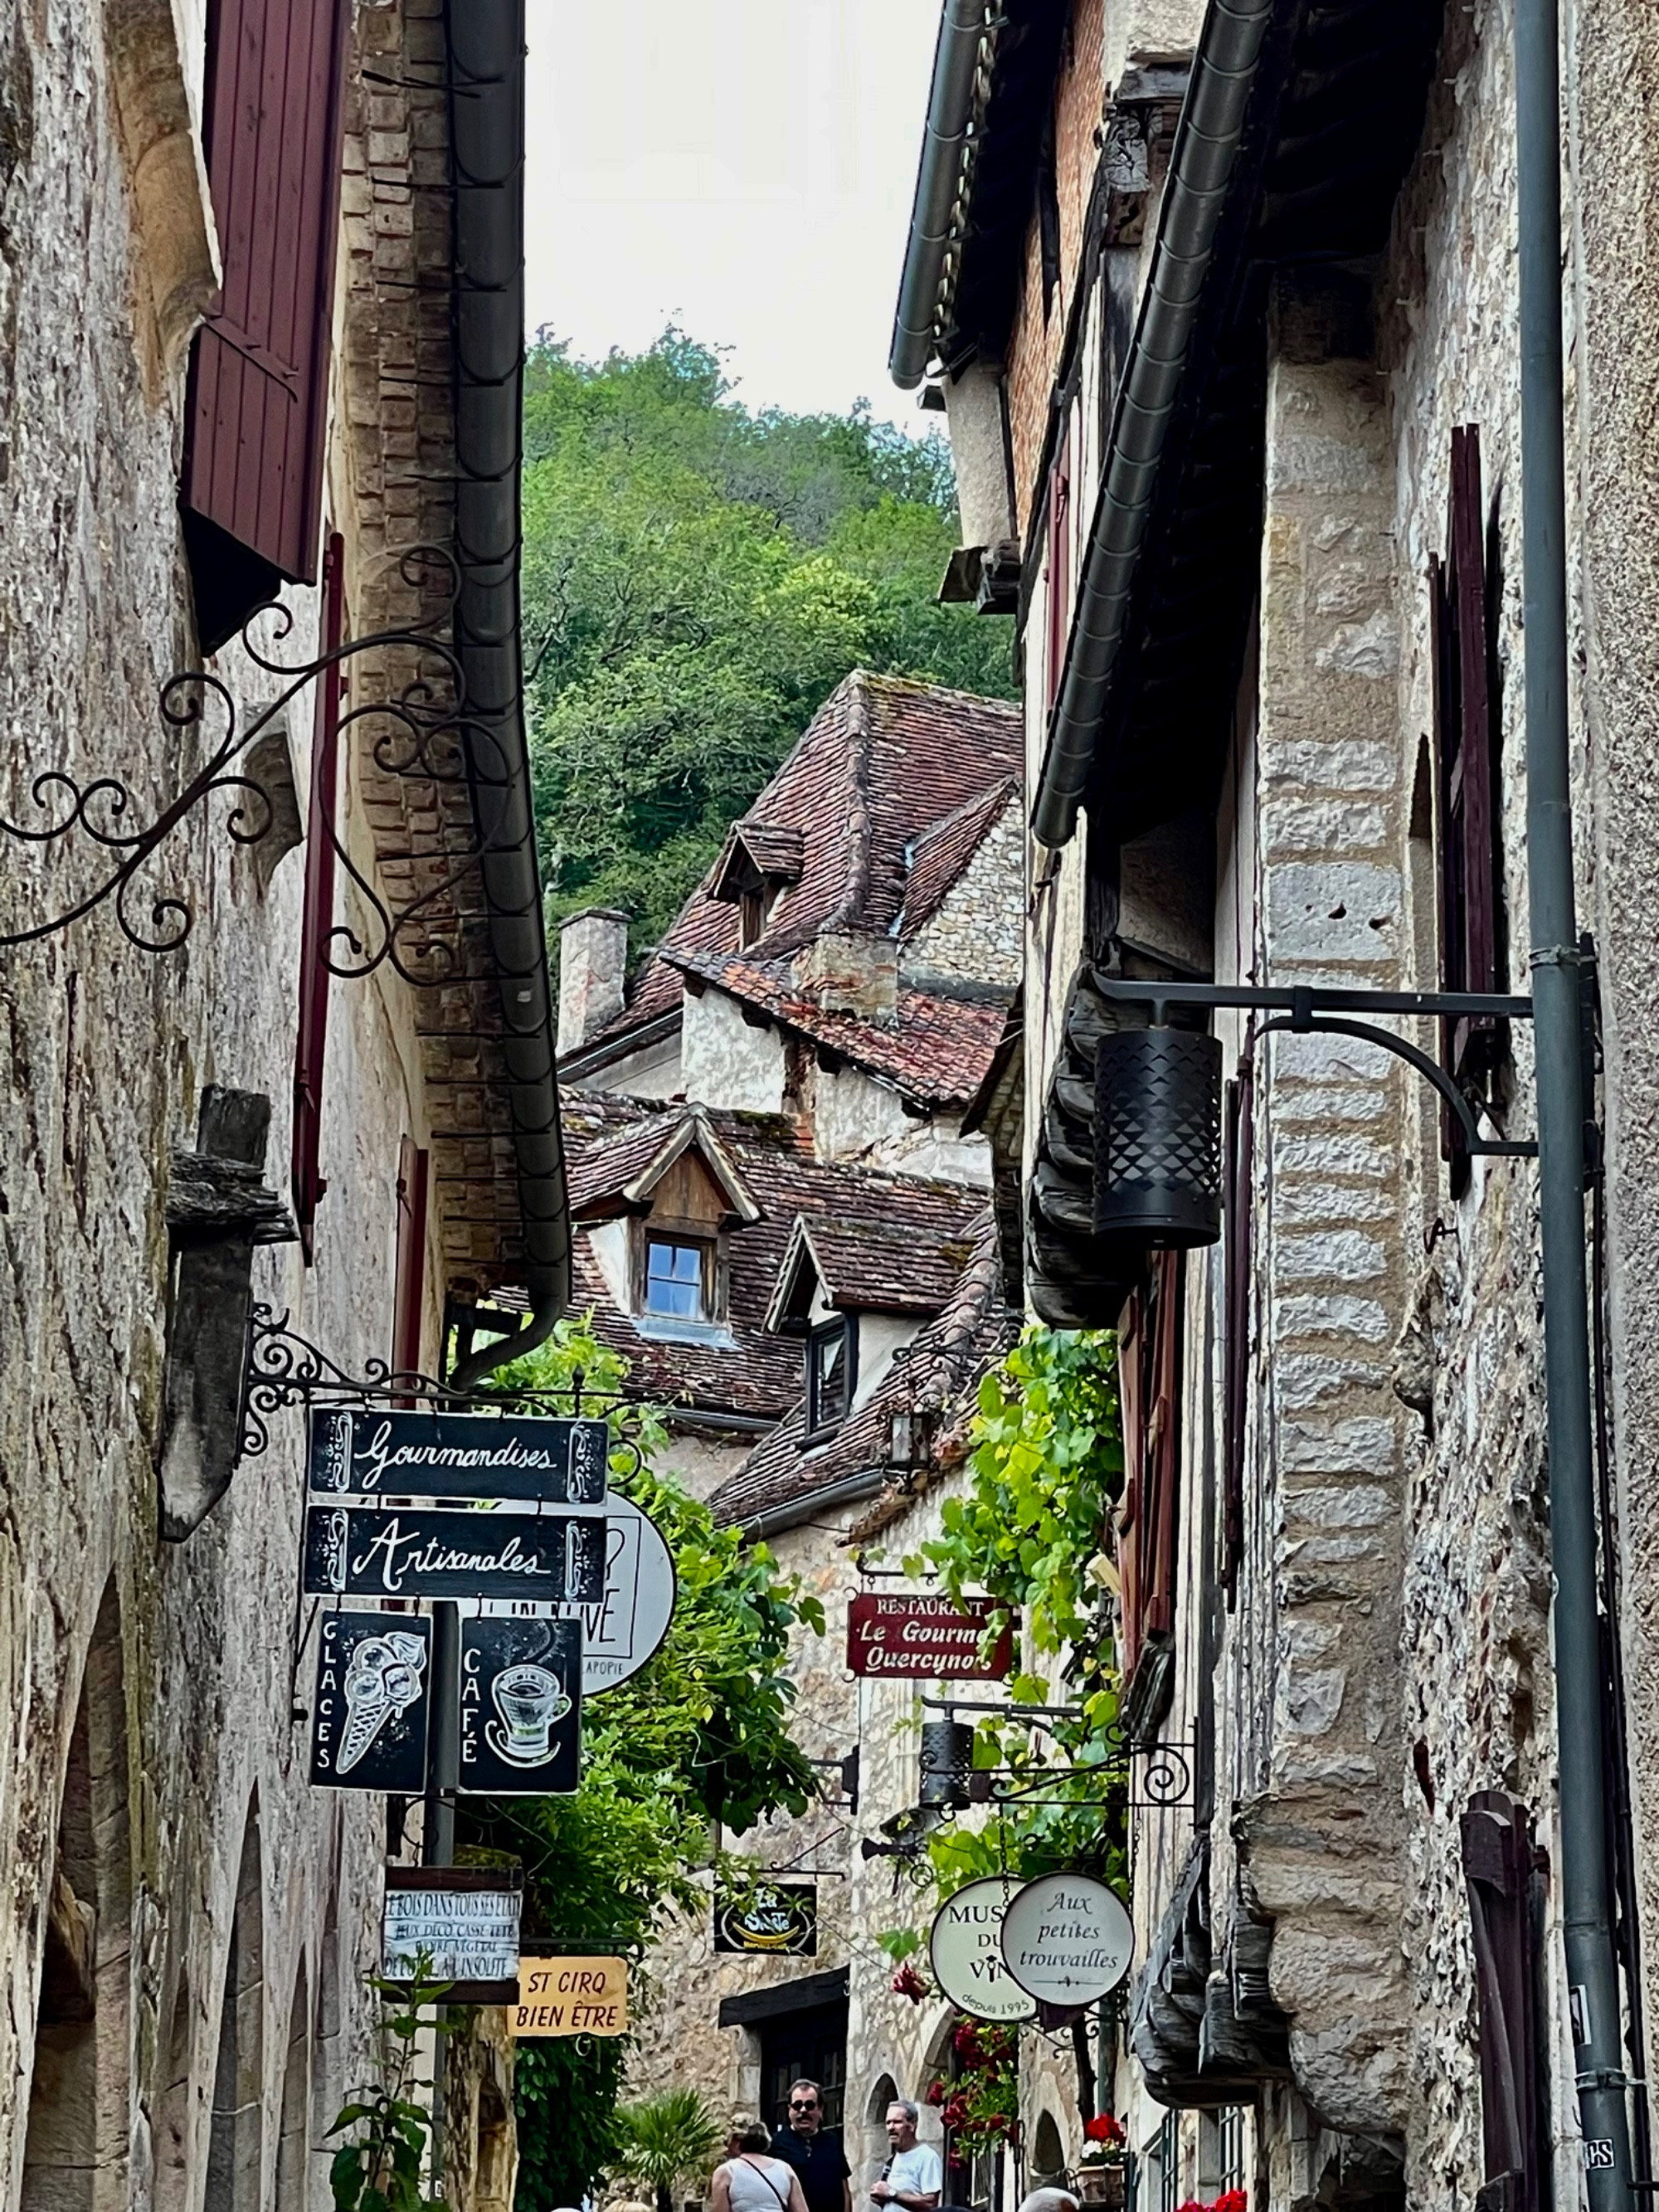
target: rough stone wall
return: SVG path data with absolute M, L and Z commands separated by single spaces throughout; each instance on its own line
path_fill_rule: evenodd
M 993 827 L 933 916 L 903 947 L 901 974 L 904 982 L 950 981 L 981 986 L 1018 987 L 1022 975 L 1021 915 L 1024 854 L 1024 817 L 1020 800 L 1015 796 Z

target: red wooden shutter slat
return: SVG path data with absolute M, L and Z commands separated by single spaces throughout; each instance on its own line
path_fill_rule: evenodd
M 1179 1473 L 1179 1386 L 1182 1276 L 1179 1253 L 1160 1253 L 1156 1262 L 1157 1299 L 1151 1419 L 1148 1427 L 1147 1551 L 1144 1616 L 1145 1633 L 1166 1633 L 1173 1628 L 1176 1590 L 1176 1549 Z
M 1146 1479 L 1145 1352 L 1147 1299 L 1145 1291 L 1137 1288 L 1126 1305 L 1124 1323 L 1119 1334 L 1120 1410 L 1126 1475 L 1116 1515 L 1121 1626 L 1119 1663 L 1123 1680 L 1128 1680 L 1139 1655 L 1142 1630 L 1141 1582 L 1144 1550 L 1144 1509 Z
M 1458 757 L 1462 775 L 1462 810 L 1466 909 L 1464 986 L 1470 991 L 1490 992 L 1497 989 L 1492 795 L 1491 714 L 1486 636 L 1486 586 L 1479 427 L 1471 424 L 1452 432 L 1452 560 L 1455 593 L 1460 720 Z

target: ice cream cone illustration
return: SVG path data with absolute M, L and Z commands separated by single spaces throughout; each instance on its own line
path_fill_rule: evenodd
M 346 1773 L 365 1756 L 386 1720 L 418 1699 L 427 1648 L 422 1638 L 394 1632 L 385 1636 L 368 1638 L 352 1652 L 344 1682 L 348 1714 L 335 1768 L 336 1775 Z

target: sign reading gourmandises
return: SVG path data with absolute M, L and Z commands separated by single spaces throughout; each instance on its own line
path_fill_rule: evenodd
M 605 1420 L 327 1408 L 312 1413 L 308 1476 L 312 1495 L 526 1499 L 553 1504 L 598 1504 L 606 1498 L 610 1434 Z
M 597 1602 L 604 1594 L 608 1523 L 599 1516 L 507 1515 L 486 1511 L 313 1506 L 307 1512 L 303 1584 L 307 1594 L 419 1598 L 521 1598 Z
M 1005 1627 L 988 1657 L 981 1657 L 981 1644 L 994 1607 L 989 1599 L 968 1599 L 960 1609 L 944 1598 L 933 1595 L 864 1593 L 853 1596 L 848 1606 L 847 1664 L 854 1675 L 960 1680 L 1004 1679 L 1012 1668 L 1012 1632 Z

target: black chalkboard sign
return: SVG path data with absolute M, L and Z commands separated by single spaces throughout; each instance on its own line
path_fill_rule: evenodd
M 310 1778 L 313 1784 L 418 1795 L 425 1789 L 430 1683 L 431 1621 L 420 1616 L 335 1612 L 321 1615 L 315 1694 L 313 1701 Z
M 596 1601 L 603 1595 L 609 1529 L 600 1516 L 529 1516 L 487 1511 L 313 1506 L 307 1514 L 303 1589 L 312 1594 L 412 1599 L 440 1597 Z
M 550 1504 L 599 1504 L 606 1498 L 610 1431 L 605 1420 L 464 1414 L 440 1412 L 322 1408 L 312 1413 L 308 1478 L 312 1496 L 523 1499 Z
M 506 1795 L 571 1794 L 578 1787 L 582 1668 L 582 1632 L 579 1620 L 478 1617 L 461 1621 L 459 1788 L 463 1793 Z

